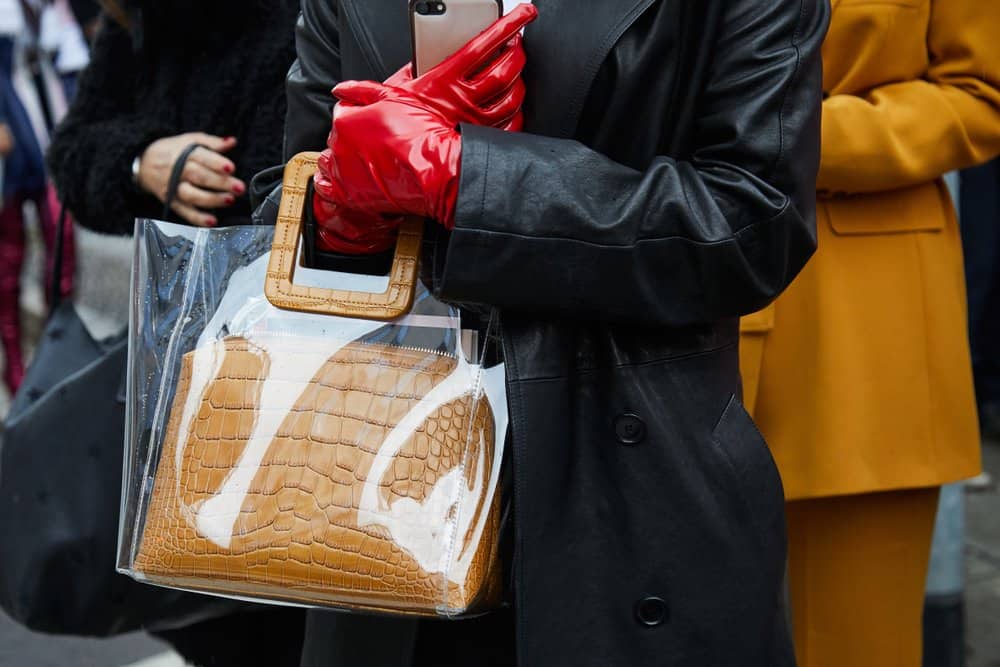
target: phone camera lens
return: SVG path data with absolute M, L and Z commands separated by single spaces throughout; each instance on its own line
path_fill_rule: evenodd
M 415 12 L 422 16 L 441 16 L 445 14 L 447 10 L 447 5 L 443 2 L 434 0 L 430 1 L 423 1 L 415 3 Z

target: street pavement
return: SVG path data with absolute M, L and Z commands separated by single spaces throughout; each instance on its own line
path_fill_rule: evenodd
M 966 585 L 967 635 L 966 639 L 967 667 L 1000 667 L 1000 493 L 995 482 L 990 488 L 975 492 L 967 492 Z M 984 447 L 984 466 L 991 474 L 995 481 L 1000 481 L 1000 442 L 985 442 Z
M 141 633 L 133 634 L 110 640 L 89 640 L 73 638 L 52 637 L 32 633 L 18 626 L 0 612 L 0 667 L 183 667 L 183 662 L 169 651 L 165 645 Z

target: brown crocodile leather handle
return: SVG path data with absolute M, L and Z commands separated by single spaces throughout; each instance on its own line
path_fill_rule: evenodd
M 284 173 L 282 194 L 265 286 L 265 294 L 269 302 L 278 308 L 303 312 L 378 320 L 393 320 L 407 313 L 412 305 L 418 272 L 418 261 L 423 232 L 423 221 L 409 218 L 401 227 L 391 269 L 388 289 L 382 293 L 362 292 L 321 288 L 294 284 L 293 279 L 301 241 L 301 228 L 307 190 L 310 178 L 315 174 L 319 152 L 306 152 L 294 156 L 287 164 Z

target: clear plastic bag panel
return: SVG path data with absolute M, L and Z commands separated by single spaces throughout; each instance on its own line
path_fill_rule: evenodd
M 274 229 L 247 227 L 207 230 L 145 220 L 137 226 L 130 347 L 127 441 L 119 568 L 139 580 L 184 589 L 274 602 L 406 614 L 457 616 L 487 609 L 499 603 L 501 591 L 497 552 L 501 498 L 498 490 L 507 415 L 502 363 L 486 367 L 489 325 L 463 328 L 459 310 L 438 301 L 419 286 L 411 313 L 390 323 L 281 310 L 268 303 L 263 291 Z M 297 282 L 375 291 L 383 289 L 386 278 L 299 269 Z

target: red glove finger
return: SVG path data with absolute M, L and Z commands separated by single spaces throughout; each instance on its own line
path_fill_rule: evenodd
M 372 215 L 413 215 L 435 219 L 450 229 L 453 225 L 461 151 L 461 139 L 453 123 L 428 102 L 401 88 L 393 88 L 371 82 L 346 82 L 334 88 L 334 94 L 348 103 L 335 106 L 333 128 L 330 137 L 331 160 L 329 177 L 339 188 L 341 194 L 333 199 L 353 210 Z
M 482 115 L 487 116 L 492 119 L 503 119 L 498 122 L 494 122 L 492 126 L 509 130 L 508 125 L 515 116 L 520 114 L 526 95 L 526 87 L 522 79 L 518 78 L 510 90 L 505 92 L 503 96 L 496 99 L 491 106 L 483 110 Z
M 464 86 L 459 81 L 450 86 L 442 86 L 433 92 L 423 84 L 407 85 L 414 81 L 411 64 L 406 64 L 384 82 L 386 86 L 401 87 L 412 92 L 434 106 L 444 115 L 456 124 L 465 123 L 494 127 L 508 131 L 521 131 L 523 124 L 523 118 L 520 113 L 526 94 L 526 87 L 518 72 L 509 89 L 500 97 L 484 108 L 477 107 Z M 517 41 L 511 44 L 511 49 L 516 49 L 523 53 L 523 46 L 519 35 Z M 429 73 L 420 78 L 431 77 Z M 432 93 L 435 97 L 429 98 Z
M 512 106 L 520 106 L 523 101 L 523 84 L 519 83 L 526 58 L 520 30 L 537 16 L 537 12 L 532 5 L 524 5 L 500 20 L 453 55 L 415 80 L 408 65 L 386 80 L 386 85 L 404 88 L 432 105 L 456 124 L 464 122 L 507 129 L 513 119 Z
M 516 34 L 496 59 L 487 68 L 477 72 L 469 79 L 460 80 L 462 85 L 468 92 L 470 98 L 478 107 L 486 107 L 509 91 L 517 81 L 521 81 L 521 74 L 527 62 L 527 57 L 523 47 L 523 38 L 520 34 Z
M 397 86 L 412 93 L 434 107 L 455 124 L 468 123 L 506 129 L 514 115 L 523 103 L 525 90 L 520 75 L 525 59 L 522 40 L 518 34 L 499 60 L 501 68 L 492 68 L 481 73 L 476 80 L 452 79 L 448 72 L 432 70 L 426 74 Z M 401 71 L 386 82 L 400 81 L 404 78 Z
M 518 132 L 522 131 L 524 123 L 523 113 L 519 110 L 510 120 L 499 125 L 498 128 L 510 132 Z
M 380 223 L 379 219 L 354 213 L 320 197 L 314 197 L 314 215 L 317 221 L 323 220 L 317 231 L 317 245 L 321 251 L 343 254 L 374 254 L 391 248 L 395 241 L 397 229 L 403 218 L 397 218 L 390 224 Z
M 490 61 L 501 48 L 537 17 L 538 11 L 532 4 L 522 4 L 497 21 L 479 35 L 471 40 L 461 49 L 424 75 L 429 74 L 435 70 L 440 69 L 454 79 L 472 79 L 481 70 L 490 65 Z
M 376 102 L 388 96 L 390 90 L 385 85 L 370 81 L 345 81 L 338 84 L 333 88 L 332 93 L 341 103 L 350 106 L 365 106 Z M 337 108 L 334 108 L 334 117 L 336 117 Z
M 333 156 L 328 148 L 320 157 L 318 169 L 314 181 L 313 214 L 319 228 L 317 232 L 317 245 L 320 250 L 345 254 L 370 254 L 388 250 L 395 241 L 397 230 L 402 221 L 401 217 L 390 218 L 376 215 L 368 215 L 353 211 L 338 202 L 343 196 L 338 183 L 330 178 Z
M 474 81 L 492 73 L 495 78 L 499 76 L 491 71 L 501 66 L 507 74 L 505 80 L 508 85 L 520 74 L 526 62 L 520 31 L 537 17 L 537 11 L 532 5 L 523 5 L 499 20 L 453 55 L 420 77 L 424 86 L 433 80 Z M 404 87 L 414 81 L 412 63 L 407 63 L 384 81 L 385 86 Z M 482 67 L 484 56 L 495 55 L 494 61 Z M 407 88 L 420 95 L 421 86 Z M 512 59 L 520 60 L 519 64 L 510 65 Z M 505 87 L 499 86 L 497 93 Z
M 376 169 L 372 169 L 361 160 L 335 156 L 334 147 L 348 142 L 335 140 L 335 133 L 331 133 L 330 147 L 321 154 L 314 182 L 315 197 L 324 199 L 332 205 L 330 212 L 346 210 L 354 214 L 351 219 L 357 221 L 366 220 L 365 225 L 373 227 L 379 225 L 384 218 L 396 215 L 407 207 L 393 196 L 392 188 L 398 188 L 397 178 L 391 172 L 388 179 L 383 179 Z M 360 107 L 342 106 L 338 105 L 337 109 L 342 115 L 346 110 Z M 403 197 L 408 196 L 408 190 L 398 190 Z M 341 225 L 341 221 L 332 221 L 332 225 Z M 323 220 L 318 220 L 322 227 Z

